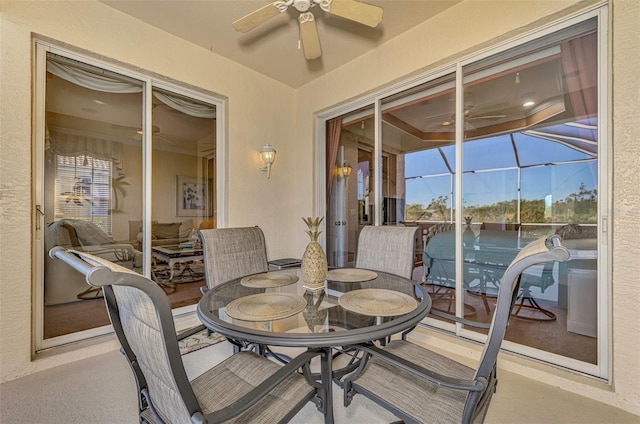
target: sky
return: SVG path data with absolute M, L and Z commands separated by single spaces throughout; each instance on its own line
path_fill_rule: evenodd
M 582 183 L 588 191 L 597 188 L 597 163 L 596 156 L 581 152 L 566 145 L 521 133 L 514 133 L 512 142 L 509 134 L 464 143 L 462 152 L 463 162 L 463 190 L 465 206 L 482 206 L 517 198 L 518 182 L 518 162 L 521 167 L 521 199 L 526 200 L 543 199 L 551 194 L 553 202 L 564 199 L 570 194 L 577 192 Z M 452 181 L 450 171 L 455 171 L 455 150 L 453 145 L 440 148 L 405 154 L 405 170 L 407 197 L 407 204 L 420 203 L 426 207 L 431 201 L 441 195 L 450 197 Z

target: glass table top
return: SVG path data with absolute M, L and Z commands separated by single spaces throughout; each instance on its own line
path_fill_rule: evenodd
M 328 280 L 321 290 L 307 290 L 301 276 L 300 268 L 291 268 L 237 279 L 213 288 L 203 296 L 198 305 L 198 316 L 207 327 L 224 335 L 253 341 L 288 346 L 328 346 L 376 340 L 414 326 L 428 314 L 432 300 L 410 280 L 394 275 L 376 271 L 376 277 L 371 280 L 371 271 L 361 273 L 365 281 L 340 282 Z M 350 302 L 339 302 L 344 293 L 349 293 Z M 264 287 L 255 287 L 257 281 L 264 281 Z M 397 309 L 398 315 L 389 312 Z M 350 276 L 359 274 L 351 271 Z M 283 281 L 274 285 L 273 281 Z

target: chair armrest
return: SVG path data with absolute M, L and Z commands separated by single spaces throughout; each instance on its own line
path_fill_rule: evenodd
M 240 414 L 258 402 L 272 390 L 293 373 L 296 373 L 299 368 L 308 363 L 316 356 L 322 355 L 323 351 L 307 351 L 294 358 L 288 363 L 282 367 L 262 383 L 254 388 L 232 404 L 224 408 L 205 415 L 198 413 L 194 414 L 191 418 L 192 423 L 196 424 L 208 422 L 211 423 L 224 422 Z
M 135 256 L 136 250 L 131 244 L 125 243 L 119 244 L 115 243 L 113 244 L 98 245 L 88 246 L 83 246 L 83 251 L 98 256 L 102 254 L 109 253 L 113 253 L 117 251 L 126 251 L 132 259 Z
M 389 352 L 372 345 L 356 345 L 347 347 L 363 351 L 381 360 L 419 377 L 448 388 L 467 391 L 478 392 L 482 392 L 488 385 L 487 379 L 481 377 L 474 380 L 460 379 L 451 377 L 437 373 Z
M 429 314 L 436 316 L 466 325 L 471 326 L 476 328 L 489 329 L 492 323 L 483 323 L 458 317 L 454 315 L 433 309 L 431 309 Z

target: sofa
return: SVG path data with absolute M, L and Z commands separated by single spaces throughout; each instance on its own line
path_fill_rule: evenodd
M 61 219 L 48 225 L 45 231 L 45 246 L 46 252 L 44 266 L 44 305 L 53 305 L 72 302 L 99 296 L 99 292 L 90 288 L 81 274 L 59 260 L 51 258 L 47 253 L 56 246 L 87 252 L 101 257 L 130 269 L 142 270 L 142 253 L 131 244 L 127 242 L 117 242 L 95 224 L 87 221 L 71 219 Z
M 190 241 L 191 232 L 193 229 L 193 219 L 188 219 L 180 222 L 160 223 L 156 221 L 152 221 L 151 236 L 151 246 L 174 245 L 183 242 Z M 142 221 L 138 220 L 129 220 L 129 238 L 136 249 L 142 250 Z

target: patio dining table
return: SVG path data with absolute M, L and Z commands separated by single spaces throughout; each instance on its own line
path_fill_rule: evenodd
M 316 377 L 319 389 L 316 398 L 316 406 L 324 414 L 326 423 L 333 423 L 332 381 L 347 372 L 348 368 L 334 369 L 332 360 L 336 352 L 342 352 L 342 347 L 382 340 L 416 326 L 430 311 L 431 299 L 411 280 L 395 275 L 382 272 L 353 268 L 340 268 L 329 271 L 324 286 L 318 289 L 310 289 L 303 281 L 300 268 L 292 268 L 239 278 L 212 288 L 202 297 L 197 307 L 198 316 L 205 326 L 235 342 L 241 341 L 262 346 L 298 347 L 325 351 L 321 357 L 320 372 Z

